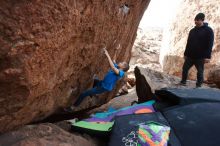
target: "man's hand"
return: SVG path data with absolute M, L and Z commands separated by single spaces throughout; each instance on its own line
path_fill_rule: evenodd
M 204 59 L 204 63 L 210 63 L 210 59 L 206 59 L 208 58 Z

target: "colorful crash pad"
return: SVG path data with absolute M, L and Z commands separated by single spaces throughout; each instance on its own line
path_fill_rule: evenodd
M 88 129 L 99 131 L 111 131 L 112 125 L 113 127 L 114 122 L 108 122 L 102 123 L 94 122 L 80 121 L 78 122 L 72 123 L 73 126 L 76 127 Z
M 131 106 L 115 110 L 112 108 L 106 112 L 94 114 L 91 118 L 76 122 L 74 119 L 72 122 L 70 121 L 72 129 L 79 132 L 83 132 L 94 135 L 101 136 L 105 136 L 109 134 L 114 123 L 114 119 L 117 115 L 118 116 L 133 114 L 137 114 L 150 113 L 154 112 L 153 103 L 155 103 L 155 101 L 151 101 Z
M 156 101 L 152 100 L 141 104 L 137 104 L 132 106 L 130 106 L 116 110 L 112 110 L 111 108 L 111 111 L 101 113 L 97 113 L 93 115 L 92 116 L 91 118 L 87 119 L 85 119 L 85 121 L 92 122 L 107 122 L 114 121 L 114 118 L 117 116 L 119 116 L 133 114 L 137 114 L 150 113 L 155 112 L 154 107 L 153 109 L 153 105 L 155 102 Z
M 146 127 L 140 127 L 140 125 L 145 125 L 150 122 L 153 121 L 159 123 L 163 125 L 162 127 L 167 127 L 165 126 L 170 127 L 169 123 L 167 121 L 164 117 L 160 112 L 153 112 L 155 113 L 143 114 L 134 114 L 122 116 L 119 116 L 115 118 L 115 122 L 111 132 L 110 140 L 108 145 L 111 146 L 138 146 L 138 144 L 141 144 L 138 132 L 140 128 L 144 129 Z M 173 146 L 181 146 L 180 142 L 176 136 L 173 130 L 171 128 L 169 136 L 168 145 Z M 154 127 L 152 126 L 156 127 L 155 124 L 149 124 L 150 128 Z M 144 143 L 145 141 L 143 140 L 142 142 Z M 161 128 L 161 129 L 162 130 L 164 128 Z M 168 139 L 163 139 L 166 140 Z
M 145 124 L 141 124 L 139 125 L 138 134 L 138 146 L 167 146 L 167 145 L 169 138 L 170 131 L 170 127 L 161 124 L 156 122 L 151 121 Z

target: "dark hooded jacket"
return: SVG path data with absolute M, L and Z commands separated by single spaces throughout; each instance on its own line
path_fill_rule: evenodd
M 184 54 L 184 56 L 194 59 L 203 59 L 207 58 L 209 59 L 211 58 L 211 54 L 214 40 L 214 35 L 213 31 L 208 25 L 208 23 L 204 23 L 204 25 L 200 27 L 194 27 L 194 28 L 190 30 L 187 42 L 186 48 Z

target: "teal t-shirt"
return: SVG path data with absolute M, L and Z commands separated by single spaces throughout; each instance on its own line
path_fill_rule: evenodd
M 119 73 L 118 75 L 111 69 L 110 69 L 107 74 L 106 74 L 104 78 L 101 82 L 101 86 L 105 89 L 109 91 L 111 91 L 114 87 L 115 86 L 117 81 L 124 76 L 125 72 L 124 74 L 124 71 L 119 69 Z M 118 69 L 118 65 L 116 63 L 114 64 L 117 69 Z

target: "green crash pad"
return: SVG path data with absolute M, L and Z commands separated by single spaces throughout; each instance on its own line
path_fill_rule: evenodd
M 104 132 L 108 132 L 111 131 L 112 127 L 114 124 L 114 122 L 107 122 L 103 123 L 93 122 L 80 121 L 78 122 L 72 122 L 72 127 L 73 127 L 77 128 L 76 127 L 84 129 L 88 129 L 96 131 Z

